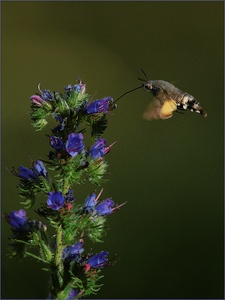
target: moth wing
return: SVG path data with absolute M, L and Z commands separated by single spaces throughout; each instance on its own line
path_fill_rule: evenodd
M 159 99 L 155 98 L 154 99 L 149 105 L 143 115 L 143 118 L 150 121 L 150 120 L 157 119 L 167 119 L 171 117 L 172 117 L 173 113 L 177 108 L 176 102 L 170 98 L 166 100 L 162 103 Z
M 146 109 L 143 115 L 143 118 L 150 121 L 151 120 L 156 119 L 160 119 L 160 112 L 162 105 L 158 99 L 154 98 L 153 102 L 152 100 L 151 102 Z

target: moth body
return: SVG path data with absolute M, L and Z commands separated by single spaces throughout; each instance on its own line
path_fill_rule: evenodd
M 174 85 L 162 80 L 149 80 L 144 82 L 142 86 L 146 90 L 151 92 L 155 98 L 148 107 L 146 111 L 143 116 L 146 120 L 157 119 L 166 119 L 172 117 L 174 111 L 179 110 L 191 110 L 189 111 L 200 113 L 205 118 L 207 114 L 200 105 L 196 98 L 191 95 L 187 93 L 182 91 L 176 87 Z

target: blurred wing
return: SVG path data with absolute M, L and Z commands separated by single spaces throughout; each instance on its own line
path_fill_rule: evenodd
M 154 99 L 148 106 L 146 110 L 143 115 L 143 118 L 147 120 L 158 119 L 160 118 L 160 113 L 162 106 L 162 105 L 158 99 L 154 98 Z
M 176 102 L 175 101 L 171 99 L 165 100 L 163 104 L 157 99 L 155 97 L 154 99 L 147 108 L 143 115 L 143 118 L 147 120 L 160 119 L 167 119 L 171 117 L 172 117 L 173 113 L 177 108 Z

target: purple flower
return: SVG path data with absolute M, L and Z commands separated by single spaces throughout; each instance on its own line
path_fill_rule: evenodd
M 107 147 L 106 146 L 106 139 L 103 139 L 99 138 L 91 147 L 89 151 L 90 156 L 94 159 L 96 159 L 102 157 L 110 151 L 112 147 L 116 142 L 113 143 Z
M 82 92 L 80 93 L 84 94 L 86 90 L 86 84 L 83 84 L 82 81 L 79 81 L 79 83 L 74 85 L 73 88 L 71 84 L 68 84 L 70 85 L 64 87 L 65 92 L 72 92 L 73 90 L 77 93 Z
M 91 194 L 86 198 L 85 203 L 83 209 L 84 212 L 88 214 L 88 213 L 92 213 L 95 211 L 98 216 L 102 216 L 111 214 L 112 213 L 116 210 L 117 210 L 125 204 L 127 203 L 125 202 L 123 203 L 114 207 L 114 201 L 110 198 L 107 199 L 103 201 L 97 205 L 98 202 L 101 195 L 103 191 L 103 188 L 96 197 L 96 194 L 94 193 Z
M 103 139 L 99 138 L 91 147 L 89 151 L 90 156 L 95 159 L 100 158 L 98 157 L 103 157 L 105 155 L 106 143 L 106 139 Z
M 21 179 L 28 180 L 38 180 L 38 177 L 36 173 L 32 170 L 28 168 L 21 166 L 19 166 L 18 171 L 19 169 L 19 174 L 18 174 L 14 172 L 14 176 L 15 174 L 18 175 Z
M 79 84 L 75 84 L 73 87 L 74 89 L 77 93 L 82 92 L 80 93 L 84 94 L 86 90 L 86 84 L 83 84 L 80 80 Z
M 102 112 L 106 113 L 108 111 L 109 107 L 109 102 L 113 101 L 111 97 L 106 97 L 100 100 L 97 100 L 93 102 L 89 105 L 88 104 L 87 110 L 87 114 L 99 113 Z
M 66 194 L 66 199 L 65 200 L 69 202 L 75 201 L 75 198 L 73 194 L 73 190 L 71 188 Z
M 26 223 L 27 219 L 26 218 L 26 211 L 22 209 L 18 210 L 20 211 L 12 211 L 8 216 L 7 220 L 11 226 L 15 229 L 26 229 Z
M 90 258 L 89 258 L 88 262 L 91 266 L 93 268 L 100 268 L 104 267 L 107 261 L 107 260 L 106 256 L 110 253 L 108 252 L 103 251 L 98 254 L 94 255 Z
M 87 198 L 85 202 L 84 209 L 86 213 L 88 213 L 93 212 L 96 204 L 96 195 L 97 194 L 93 193 L 91 194 L 87 197 Z
M 42 95 L 43 99 L 50 101 L 52 100 L 52 96 L 50 91 L 45 89 L 42 91 Z
M 32 95 L 30 98 L 32 103 L 40 107 L 44 104 L 42 103 L 46 103 L 46 102 L 41 96 L 37 95 Z
M 48 198 L 47 203 L 48 207 L 54 210 L 58 210 L 64 206 L 65 200 L 61 192 L 59 191 L 55 191 L 57 192 L 52 192 L 48 193 Z
M 66 151 L 73 157 L 74 157 L 78 154 L 81 153 L 84 148 L 84 144 L 82 140 L 83 140 L 83 134 L 81 133 L 71 133 L 70 135 L 69 133 L 68 139 L 66 143 Z
M 75 300 L 78 298 L 74 298 L 79 294 L 79 291 L 74 289 L 71 289 L 69 293 L 67 298 L 65 299 L 68 300 Z
M 67 91 L 71 92 L 72 90 L 72 85 L 70 84 L 66 86 L 64 86 L 64 90 Z
M 86 199 L 84 206 L 84 211 L 87 213 L 93 212 L 98 201 L 103 191 L 103 190 L 102 188 L 97 197 L 95 193 L 91 193 Z
M 80 241 L 73 245 L 67 247 L 63 249 L 62 258 L 65 259 L 65 258 L 72 259 L 78 259 L 80 258 L 80 254 L 85 250 L 81 247 L 83 246 L 83 241 Z
M 61 115 L 56 115 L 55 117 L 56 121 L 59 121 L 57 122 L 62 123 L 64 120 Z
M 52 96 L 51 92 L 50 91 L 45 89 L 42 91 L 40 86 L 40 82 L 38 85 L 38 89 L 41 94 L 43 99 L 49 101 L 51 101 L 53 97 Z
M 59 115 L 56 115 L 55 118 L 60 124 L 59 124 L 51 131 L 54 133 L 56 133 L 64 130 L 66 122 L 67 122 L 67 118 L 63 118 Z
M 99 215 L 107 215 L 112 213 L 113 211 L 112 207 L 114 206 L 114 202 L 111 198 L 107 199 L 102 202 L 95 207 L 97 208 L 95 208 Z
M 34 169 L 39 176 L 47 177 L 47 172 L 45 167 L 42 161 L 40 160 L 36 160 L 36 164 L 33 165 Z
M 54 136 L 50 136 L 50 145 L 56 150 L 60 150 L 63 148 L 63 144 L 64 145 L 62 140 L 61 139 L 61 138 Z
M 127 203 L 125 202 L 123 203 L 114 207 L 113 208 L 114 204 L 114 201 L 111 199 L 109 198 L 105 200 L 96 206 L 95 209 L 97 211 L 98 215 L 104 216 L 102 215 L 108 215 L 112 213 L 116 210 L 123 206 L 123 205 Z
M 30 169 L 23 166 L 19 166 L 18 171 L 20 172 L 16 172 L 14 168 L 11 170 L 12 174 L 18 177 L 23 180 L 33 181 L 34 180 L 39 180 L 38 176 L 48 177 L 47 176 L 47 172 L 45 167 L 42 161 L 40 160 L 36 160 L 36 163 L 32 162 L 33 166 L 34 169 Z

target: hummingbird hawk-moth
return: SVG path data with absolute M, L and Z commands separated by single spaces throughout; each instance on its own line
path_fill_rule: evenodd
M 126 94 L 140 88 L 143 88 L 152 93 L 154 97 L 153 101 L 149 105 L 143 115 L 144 119 L 148 120 L 157 119 L 167 119 L 172 117 L 174 111 L 182 111 L 189 110 L 193 112 L 200 113 L 203 117 L 207 117 L 207 113 L 204 110 L 200 105 L 196 98 L 188 93 L 182 91 L 170 83 L 162 80 L 148 80 L 148 79 L 144 71 L 142 71 L 146 77 L 147 81 L 139 78 L 139 80 L 144 81 L 142 85 L 129 91 L 125 93 L 117 99 L 114 103 Z

